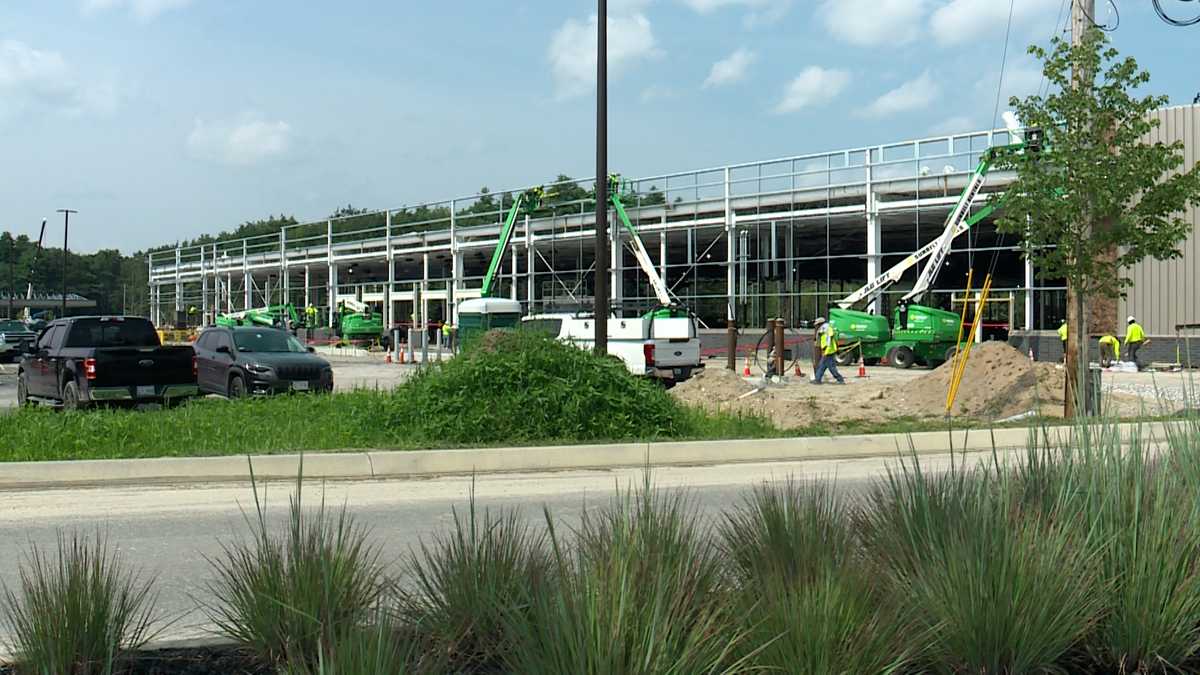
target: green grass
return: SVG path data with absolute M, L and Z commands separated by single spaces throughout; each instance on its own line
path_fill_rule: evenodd
M 42 408 L 22 409 L 0 416 L 0 461 L 25 461 L 254 454 L 361 449 L 411 449 L 664 440 L 759 438 L 780 434 L 763 418 L 707 413 L 684 406 L 655 383 L 630 375 L 620 363 L 536 335 L 514 334 L 501 341 L 494 352 L 478 351 L 425 371 L 392 391 L 363 390 L 334 395 L 284 396 L 233 401 L 201 399 L 167 410 L 143 411 L 104 409 L 62 413 Z
M 20 583 L 16 589 L 5 588 L 0 604 L 16 661 L 16 672 L 22 675 L 110 675 L 122 671 L 129 652 L 136 650 L 155 635 L 155 595 L 152 582 L 139 580 L 101 534 L 91 537 L 73 533 L 60 533 L 56 557 L 34 547 L 19 570 Z

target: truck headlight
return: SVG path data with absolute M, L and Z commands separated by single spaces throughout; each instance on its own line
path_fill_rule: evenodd
M 246 367 L 248 371 L 257 374 L 262 374 L 269 373 L 272 369 L 268 366 L 257 364 L 251 364 Z

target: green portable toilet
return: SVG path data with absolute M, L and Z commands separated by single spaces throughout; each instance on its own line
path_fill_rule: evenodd
M 480 298 L 463 301 L 458 307 L 458 334 L 462 345 L 467 346 L 488 331 L 498 329 L 516 329 L 520 324 L 523 309 L 518 301 L 500 298 Z

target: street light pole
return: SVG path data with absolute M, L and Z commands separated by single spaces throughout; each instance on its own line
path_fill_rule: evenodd
M 607 354 L 607 329 L 609 309 L 609 270 L 608 217 L 607 119 L 607 0 L 598 0 L 597 27 L 597 64 L 596 157 L 595 192 L 596 199 L 595 222 L 595 256 L 594 311 L 595 334 L 594 338 L 595 352 L 601 355 Z
M 69 218 L 70 214 L 79 212 L 71 209 L 58 209 L 57 212 L 64 214 L 64 232 L 63 253 L 62 276 L 62 303 L 61 318 L 67 316 L 68 261 L 68 248 Z

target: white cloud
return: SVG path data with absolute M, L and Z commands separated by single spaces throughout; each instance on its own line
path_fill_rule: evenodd
M 740 48 L 727 57 L 714 63 L 702 87 L 706 88 L 723 86 L 741 81 L 745 76 L 749 66 L 753 64 L 758 57 L 755 53 L 744 48 Z
M 881 118 L 925 108 L 935 101 L 941 94 L 941 87 L 928 70 L 914 79 L 906 82 L 880 96 L 860 112 L 861 116 L 872 118 Z
M 31 106 L 36 106 L 73 114 L 85 112 L 111 113 L 118 105 L 117 88 L 110 78 L 98 76 L 81 78 L 72 66 L 57 52 L 39 50 L 16 40 L 2 40 L 0 44 L 0 112 L 10 112 Z
M 678 0 L 684 5 L 701 14 L 707 14 L 728 8 L 739 8 L 747 11 L 744 21 L 748 28 L 780 19 L 787 13 L 792 4 L 792 0 Z
M 903 45 L 913 42 L 919 37 L 928 6 L 928 0 L 823 0 L 817 11 L 818 17 L 832 35 L 841 40 L 859 46 Z
M 586 94 L 595 87 L 597 40 L 597 18 L 593 14 L 586 22 L 569 18 L 552 36 L 548 51 L 548 56 L 558 96 L 564 98 Z M 650 22 L 643 14 L 636 13 L 626 16 L 610 16 L 608 20 L 608 74 L 614 80 L 634 63 L 659 56 L 662 52 L 658 49 Z
M 943 46 L 959 45 L 989 35 L 997 34 L 1003 37 L 1008 21 L 1009 3 L 996 0 L 948 0 L 934 11 L 930 19 L 930 27 L 936 40 Z M 1012 9 L 1014 26 L 1021 28 L 1032 25 L 1047 27 L 1052 24 L 1062 4 L 1059 0 L 1015 0 Z M 1041 35 L 1050 33 L 1048 29 L 1037 33 Z
M 933 125 L 928 128 L 928 133 L 935 135 L 946 135 L 977 130 L 977 126 L 969 116 L 961 115 L 956 115 L 943 120 Z
M 83 0 L 83 9 L 84 13 L 91 13 L 109 10 L 126 8 L 137 18 L 142 21 L 149 21 L 161 14 L 166 12 L 183 8 L 191 4 L 194 0 Z
M 644 103 L 648 103 L 663 100 L 668 100 L 678 97 L 678 92 L 671 87 L 660 85 L 652 85 L 643 89 L 640 95 L 640 100 Z
M 280 120 L 269 121 L 256 114 L 245 114 L 235 121 L 208 122 L 202 119 L 197 119 L 187 139 L 187 147 L 193 156 L 204 160 L 233 165 L 252 165 L 281 156 L 291 148 L 292 129 L 289 123 Z
M 780 102 L 775 106 L 774 111 L 781 114 L 795 112 L 807 107 L 825 104 L 837 97 L 850 84 L 850 74 L 844 70 L 828 69 L 817 66 L 808 66 L 786 86 Z

